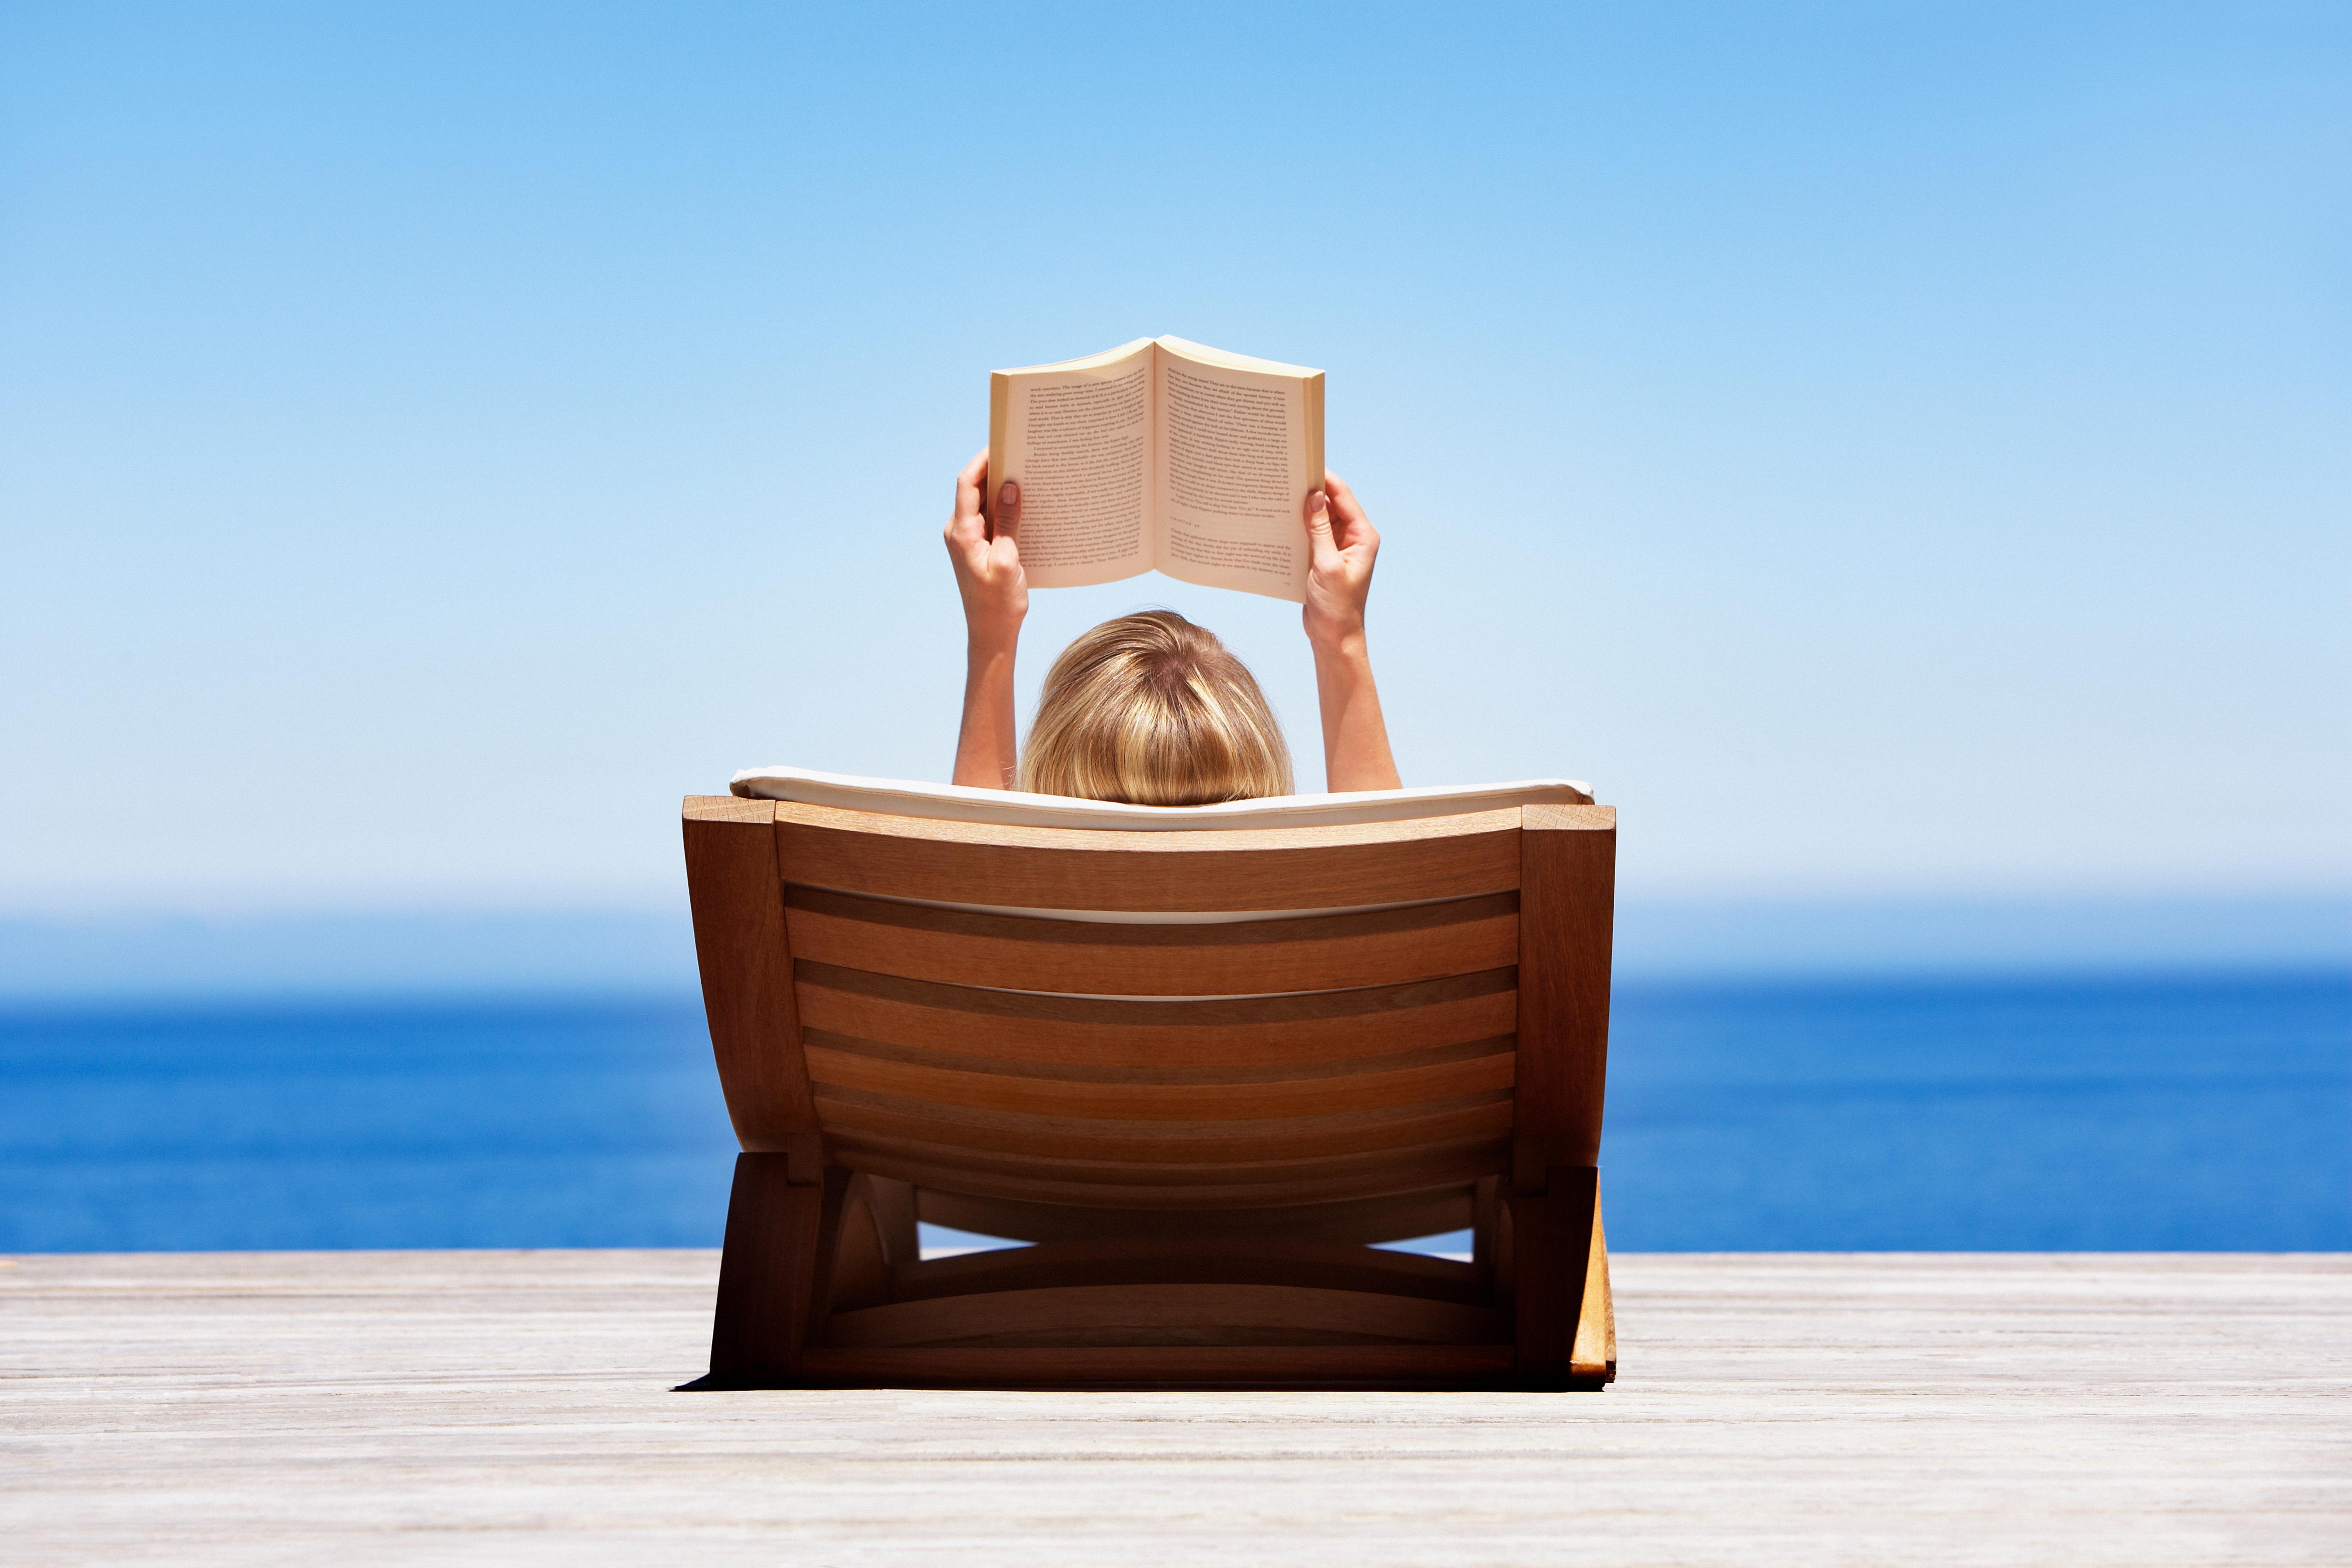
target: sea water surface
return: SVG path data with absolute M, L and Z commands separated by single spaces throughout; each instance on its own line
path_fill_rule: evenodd
M 1612 1246 L 1622 1249 L 2352 1249 L 2352 974 L 1725 984 L 1620 988 L 1615 1001 L 1602 1191 Z M 711 1246 L 720 1239 L 734 1147 L 696 998 L 556 998 L 17 1008 L 0 1014 L 0 1250 Z

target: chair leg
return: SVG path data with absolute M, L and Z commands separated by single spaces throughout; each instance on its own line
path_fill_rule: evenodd
M 1516 1348 L 1515 1374 L 1529 1387 L 1597 1386 L 1591 1370 L 1576 1366 L 1578 1331 L 1585 1312 L 1598 1212 L 1597 1168 L 1589 1166 L 1551 1166 L 1542 1193 L 1516 1193 L 1510 1200 Z
M 1502 1200 L 1500 1177 L 1487 1176 L 1475 1183 L 1473 1191 L 1473 1263 L 1492 1270 L 1498 1263 Z
M 865 1183 L 886 1260 L 894 1269 L 921 1261 L 914 1186 L 907 1182 L 868 1175 Z
M 718 1292 L 708 1386 L 796 1386 L 816 1277 L 823 1188 L 792 1183 L 787 1154 L 747 1152 L 738 1155 L 728 1216 Z
M 1604 1384 L 1616 1379 L 1617 1352 L 1612 1295 L 1601 1204 L 1596 1184 L 1588 1274 L 1571 1357 L 1571 1376 L 1581 1385 L 1593 1383 Z
M 891 1300 L 895 1280 L 894 1264 L 900 1258 L 919 1261 L 910 1196 L 907 1184 L 862 1173 L 850 1176 L 845 1184 L 836 1225 L 830 1182 L 827 1188 L 826 1222 L 835 1234 L 829 1242 L 826 1229 L 820 1229 L 818 1311 L 827 1313 L 856 1310 Z M 813 1318 L 808 1342 L 823 1342 L 816 1320 Z M 823 1289 L 826 1259 L 831 1259 L 830 1289 Z M 904 1219 L 903 1236 L 898 1222 Z
M 875 1282 L 871 1273 L 859 1266 L 870 1262 L 878 1268 L 882 1291 L 887 1293 L 887 1268 L 881 1257 L 870 1208 L 864 1196 L 865 1180 L 843 1166 L 826 1166 L 823 1174 L 809 1314 L 802 1337 L 803 1343 L 825 1343 L 831 1315 L 846 1281 L 851 1299 L 868 1295 Z M 870 1246 L 844 1247 L 860 1229 Z M 849 1279 L 844 1280 L 844 1264 L 849 1265 Z

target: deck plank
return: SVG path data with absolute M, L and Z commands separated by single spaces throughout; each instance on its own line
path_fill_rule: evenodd
M 671 1394 L 706 1356 L 715 1253 L 605 1251 L 19 1257 L 0 1268 L 0 1531 L 9 1563 L 637 1564 L 691 1552 L 696 1563 L 2325 1563 L 2352 1558 L 2352 1258 L 2341 1256 L 1622 1256 L 1614 1260 L 1623 1377 L 1604 1394 L 794 1393 Z

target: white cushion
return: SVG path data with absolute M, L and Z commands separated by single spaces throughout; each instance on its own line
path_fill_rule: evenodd
M 786 801 L 921 818 L 1013 826 L 1164 830 L 1360 824 L 1457 815 L 1532 804 L 1589 804 L 1591 786 L 1579 781 L 1544 780 L 1486 785 L 1429 786 L 1392 790 L 1260 798 L 1195 806 L 1162 807 L 956 785 L 852 776 L 787 766 L 740 771 L 730 782 L 731 793 L 739 797 Z

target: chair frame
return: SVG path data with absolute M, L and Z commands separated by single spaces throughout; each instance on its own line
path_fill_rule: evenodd
M 1616 1375 L 1615 1331 L 1597 1180 L 1607 1052 L 1616 817 L 1612 806 L 1550 804 L 1363 826 L 1146 832 L 979 825 L 728 796 L 688 796 L 683 810 L 685 853 L 705 1005 L 718 1070 L 740 1145 L 726 1226 L 709 1376 L 689 1386 L 1302 1386 L 1598 1388 Z M 798 990 L 824 969 L 793 954 L 788 903 L 809 920 L 813 889 L 872 899 L 1044 910 L 1304 910 L 1482 898 L 1516 900 L 1515 1002 L 1507 1142 L 1469 1187 L 1178 1214 L 1081 1202 L 1034 1203 L 923 1184 L 851 1163 L 822 1127 Z M 1213 1321 L 1223 1303 L 1256 1310 L 1297 1281 L 1425 1300 L 1432 1322 L 1461 1323 L 1462 1342 L 1089 1343 L 862 1346 L 845 1328 L 877 1301 L 899 1321 L 965 1310 L 986 1291 L 1025 1311 L 1076 1284 L 1109 1291 L 1152 1279 L 1167 1257 L 1214 1254 L 1217 1283 L 1187 1288 Z M 921 1218 L 1053 1245 L 922 1262 L 915 1238 Z M 1362 1246 L 1444 1228 L 1466 1214 L 1476 1242 L 1470 1266 Z

